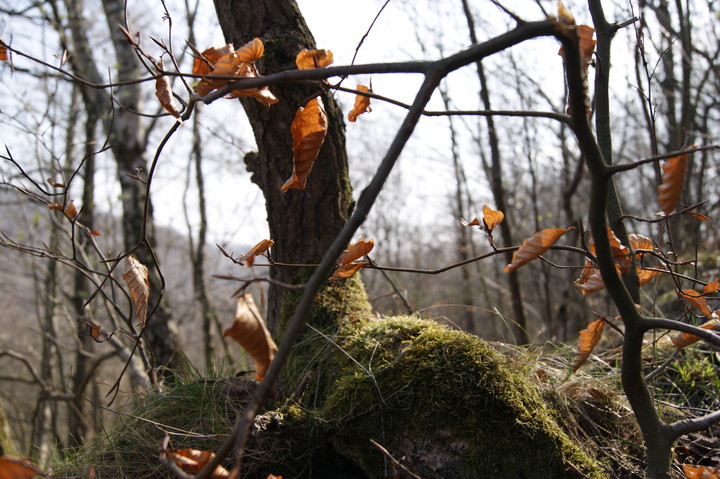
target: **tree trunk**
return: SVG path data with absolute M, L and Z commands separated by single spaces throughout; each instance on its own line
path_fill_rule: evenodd
M 245 162 L 252 174 L 252 179 L 261 189 L 265 198 L 271 239 L 275 241 L 272 251 L 273 261 L 287 264 L 314 263 L 318 262 L 348 218 L 352 207 L 352 192 L 349 180 L 342 113 L 332 95 L 325 93 L 320 94 L 328 115 L 328 132 L 304 190 L 292 189 L 283 194 L 280 189 L 293 172 L 293 151 L 290 127 L 297 109 L 305 104 L 310 97 L 323 89 L 319 86 L 289 84 L 273 86 L 272 91 L 281 101 L 267 109 L 251 98 L 242 101 L 255 135 L 258 151 L 245 156 Z M 265 43 L 265 55 L 259 62 L 259 69 L 262 75 L 295 68 L 295 57 L 302 48 L 315 49 L 315 42 L 294 0 L 215 0 L 216 11 L 226 40 L 238 47 L 258 36 Z M 274 331 L 282 328 L 283 289 L 270 286 L 267 322 Z M 272 266 L 270 275 L 273 279 L 287 283 L 299 283 L 308 277 L 306 270 L 295 267 Z

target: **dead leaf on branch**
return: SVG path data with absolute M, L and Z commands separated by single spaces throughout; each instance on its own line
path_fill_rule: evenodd
M 703 295 L 693 289 L 683 289 L 680 293 L 681 297 L 683 298 L 695 308 L 701 311 L 705 316 L 710 317 L 713 313 Z
M 704 287 L 703 291 L 703 295 L 711 294 L 716 292 L 720 290 L 720 286 L 719 277 L 718 279 L 717 277 L 712 280 Z
M 689 333 L 683 332 L 679 332 L 672 336 L 671 340 L 677 349 L 682 349 L 688 346 L 697 342 L 701 339 L 700 337 Z M 714 330 L 718 325 L 717 321 L 712 320 L 705 323 L 699 327 L 703 329 Z
M 212 452 L 193 449 L 181 449 L 179 450 L 169 449 L 162 452 L 165 457 L 169 458 L 178 466 L 186 472 L 192 474 L 198 474 L 216 455 Z M 210 475 L 210 479 L 225 479 L 230 477 L 230 472 L 219 464 Z
M 298 69 L 301 70 L 306 69 L 323 68 L 333 63 L 334 61 L 332 50 L 311 50 L 303 49 L 297 54 L 295 62 Z
M 667 216 L 675 210 L 676 206 L 679 202 L 684 186 L 684 181 L 688 160 L 688 155 L 684 154 L 669 158 L 662 165 L 663 174 L 661 183 L 658 187 L 658 202 Z
M 256 372 L 256 377 L 259 381 L 263 379 L 278 349 L 272 338 L 251 294 L 246 294 L 237 298 L 237 307 L 235 320 L 232 326 L 224 331 L 224 336 L 228 336 L 235 340 L 252 358 L 255 362 Z
M 73 201 L 71 200 L 67 205 L 64 210 L 65 213 L 68 218 L 72 220 L 76 218 L 78 214 L 77 208 L 75 206 Z
M 498 225 L 503 221 L 504 217 L 504 213 L 499 210 L 495 210 L 486 205 L 483 208 L 483 222 L 486 230 L 490 232 Z
M 8 61 L 7 47 L 6 47 L 4 42 L 0 37 L 0 61 Z
M 133 254 L 126 258 L 128 270 L 122 277 L 129 289 L 135 306 L 137 320 L 140 328 L 145 328 L 147 319 L 147 309 L 149 298 L 149 288 L 148 271 L 147 267 L 138 261 Z
M 360 269 L 368 265 L 366 261 L 356 261 L 360 258 L 368 254 L 374 247 L 374 240 L 365 240 L 361 237 L 357 242 L 343 251 L 336 262 L 338 266 L 330 279 L 334 281 L 348 278 L 356 273 Z
M 199 95 L 204 96 L 216 89 L 223 87 L 234 79 L 245 78 L 254 78 L 260 76 L 254 62 L 264 54 L 264 46 L 260 38 L 255 38 L 236 51 L 231 43 L 219 48 L 211 48 L 202 52 L 201 57 L 195 57 L 193 65 L 193 74 L 202 75 L 220 75 L 234 77 L 227 79 L 215 79 L 203 78 L 194 88 Z M 242 96 L 251 96 L 267 107 L 279 101 L 267 87 L 257 88 L 234 90 L 228 94 L 226 98 L 236 98 Z
M 174 117 L 180 120 L 181 118 L 178 106 L 173 95 L 170 79 L 167 75 L 162 75 L 157 78 L 155 94 L 163 108 Z M 157 65 L 159 71 L 163 71 L 163 63 L 161 59 Z
M 249 267 L 253 266 L 255 257 L 265 254 L 268 250 L 268 249 L 274 245 L 274 241 L 270 239 L 264 239 L 258 243 L 245 254 L 239 257 L 238 260 L 243 262 Z
M 573 228 L 566 229 L 560 228 L 550 228 L 541 230 L 535 233 L 532 237 L 525 239 L 519 249 L 514 253 L 510 264 L 503 269 L 507 273 L 514 271 L 540 256 L 550 248 L 562 236 Z
M 368 96 L 358 94 L 356 95 L 354 107 L 348 115 L 348 122 L 354 122 L 357 120 L 358 116 L 364 113 L 373 111 L 370 105 L 371 98 Z M 372 86 L 368 87 L 357 83 L 356 90 L 364 92 L 372 92 Z
M 587 328 L 580 331 L 580 335 L 578 345 L 576 352 L 575 358 L 572 364 L 572 370 L 574 374 L 586 361 L 598 343 L 600 339 L 605 326 L 606 320 L 605 318 L 601 318 L 590 323 Z
M 308 102 L 305 106 L 298 109 L 291 125 L 291 132 L 293 140 L 293 175 L 281 186 L 281 191 L 285 192 L 290 188 L 304 189 L 310 172 L 322 146 L 327 132 L 327 117 L 321 97 L 316 97 Z
M 25 459 L 8 457 L 9 456 L 0 456 L 0 479 L 30 479 L 41 472 L 33 466 Z

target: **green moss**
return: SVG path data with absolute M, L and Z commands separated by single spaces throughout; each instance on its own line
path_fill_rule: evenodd
M 599 469 L 558 427 L 533 384 L 508 365 L 503 357 L 475 337 L 445 328 L 435 323 L 410 317 L 366 321 L 346 326 L 341 332 L 339 343 L 355 361 L 350 360 L 343 354 L 337 356 L 338 374 L 320 414 L 324 419 L 334 421 L 339 431 L 333 441 L 338 451 L 351 458 L 373 477 L 381 477 L 383 469 L 383 457 L 369 442 L 369 438 L 378 441 L 397 457 L 406 456 L 414 472 L 422 477 L 439 477 L 436 471 L 442 470 L 443 477 L 470 478 L 570 478 L 583 477 L 572 465 L 589 477 L 604 477 Z

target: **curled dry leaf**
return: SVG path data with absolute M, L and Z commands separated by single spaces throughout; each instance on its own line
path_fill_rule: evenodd
M 689 333 L 683 332 L 679 332 L 670 338 L 677 349 L 682 349 L 700 340 L 700 337 Z M 703 329 L 712 330 L 716 328 L 718 324 L 715 320 L 711 320 L 698 327 Z
M 354 107 L 348 115 L 348 122 L 354 122 L 357 120 L 358 116 L 364 113 L 373 111 L 370 105 L 371 98 L 368 96 L 357 94 L 355 100 Z M 356 88 L 358 91 L 367 92 L 372 92 L 372 89 L 364 85 L 358 84 Z
M 147 267 L 138 261 L 133 254 L 125 259 L 129 270 L 121 276 L 129 289 L 134 302 L 138 323 L 141 328 L 145 327 L 147 319 L 147 309 L 149 297 L 149 288 L 148 271 Z
M 462 218 L 460 218 L 460 221 L 462 225 L 466 227 L 473 226 L 480 226 L 480 222 L 478 218 L 476 217 L 469 222 Z
M 14 458 L 6 456 L 0 456 L 0 479 L 32 479 L 35 475 L 40 474 L 40 471 L 30 464 L 27 460 L 19 458 Z
M 584 273 L 574 284 L 581 292 L 583 296 L 588 295 L 606 288 L 600 272 L 597 268 L 591 268 L 586 276 Z
M 707 466 L 700 466 L 688 464 L 683 464 L 682 466 L 683 472 L 687 479 L 720 479 L 720 468 L 718 468 Z
M 0 39 L 0 61 L 8 61 L 7 47 L 6 46 L 2 39 Z
M 654 245 L 651 239 L 639 234 L 629 234 L 628 236 L 629 244 L 633 250 L 654 250 Z
M 486 205 L 483 208 L 483 222 L 485 227 L 487 231 L 491 232 L 495 227 L 503 221 L 504 217 L 504 213 L 501 211 L 493 209 Z
M 720 289 L 720 285 L 719 280 L 716 276 L 716 278 L 712 280 L 704 287 L 703 291 L 703 295 L 711 294 L 716 292 Z
M 255 38 L 236 51 L 231 43 L 221 48 L 211 48 L 204 51 L 200 57 L 196 57 L 193 64 L 193 73 L 200 75 L 223 75 L 235 78 L 221 79 L 215 79 L 203 78 L 194 88 L 199 95 L 204 96 L 214 90 L 222 87 L 234 79 L 241 78 L 253 78 L 259 76 L 257 69 L 254 62 L 264 54 L 264 46 L 260 38 Z M 232 98 L 243 96 L 251 96 L 267 107 L 279 101 L 267 87 L 233 90 L 227 97 Z
M 358 241 L 344 250 L 339 257 L 336 263 L 339 265 L 346 265 L 368 254 L 374 247 L 374 240 L 366 240 L 361 237 Z
M 215 456 L 213 452 L 191 449 L 183 449 L 177 450 L 169 449 L 161 453 L 169 458 L 185 471 L 191 474 L 198 474 Z M 230 477 L 230 472 L 223 467 L 218 465 L 209 477 L 212 479 L 224 479 Z
M 256 372 L 256 379 L 262 380 L 268 369 L 277 351 L 277 347 L 272 338 L 269 331 L 254 302 L 252 295 L 246 294 L 237 298 L 237 307 L 235 320 L 232 326 L 224 331 L 224 336 L 228 336 L 235 340 L 252 358 L 255 362 Z
M 265 253 L 270 247 L 274 245 L 274 241 L 270 239 L 264 239 L 258 243 L 245 254 L 240 257 L 239 260 L 245 262 L 246 266 L 251 267 L 253 266 L 255 257 Z
M 658 202 L 667 216 L 674 211 L 682 193 L 688 160 L 688 155 L 684 154 L 667 159 L 662 166 L 663 174 L 661 183 L 658 187 Z
M 367 266 L 367 262 L 357 262 L 343 265 L 339 266 L 334 272 L 330 278 L 331 281 L 336 281 L 348 278 L 353 275 L 363 267 Z
M 708 304 L 705 298 L 698 292 L 693 289 L 683 289 L 680 293 L 681 297 L 683 298 L 694 307 L 702 312 L 705 316 L 710 317 L 713 313 Z
M 606 319 L 602 318 L 590 323 L 587 328 L 580 331 L 580 335 L 578 345 L 576 352 L 575 358 L 572 364 L 572 371 L 575 372 L 585 363 L 599 341 L 605 326 Z
M 298 109 L 291 125 L 291 132 L 293 140 L 293 176 L 287 180 L 280 190 L 284 192 L 291 188 L 304 189 L 307 179 L 324 141 L 327 131 L 327 117 L 321 97 L 316 97 L 308 102 L 305 106 Z
M 537 258 L 549 249 L 559 238 L 572 229 L 572 227 L 567 229 L 559 228 L 550 228 L 541 230 L 535 233 L 532 237 L 525 239 L 519 249 L 513 255 L 511 263 L 504 268 L 505 273 L 509 273 Z
M 91 328 L 91 333 L 90 331 L 91 336 L 96 342 L 101 343 L 106 341 L 112 336 L 104 331 L 102 329 L 100 325 L 96 325 Z
M 179 109 L 172 92 L 172 89 L 169 77 L 165 75 L 162 75 L 157 78 L 155 94 L 163 108 L 175 118 L 180 119 L 180 114 Z M 161 59 L 157 64 L 158 70 L 163 71 L 163 64 Z
M 345 279 L 355 274 L 358 270 L 367 265 L 366 261 L 355 261 L 368 254 L 374 247 L 374 240 L 365 240 L 361 237 L 356 243 L 350 246 L 342 252 L 337 261 L 338 267 L 334 272 L 330 279 L 333 281 Z
M 298 69 L 307 69 L 322 68 L 332 64 L 334 60 L 333 53 L 329 50 L 311 50 L 303 49 L 297 54 L 295 62 Z

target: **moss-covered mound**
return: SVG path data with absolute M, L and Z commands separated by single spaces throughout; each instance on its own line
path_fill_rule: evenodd
M 374 319 L 348 325 L 340 331 L 337 341 L 344 351 L 336 354 L 333 363 L 338 369 L 335 382 L 328 388 L 329 393 L 318 416 L 332 424 L 335 433 L 331 440 L 335 450 L 359 465 L 369 477 L 384 477 L 387 466 L 385 457 L 369 440 L 377 441 L 416 474 L 424 478 L 550 478 L 603 477 L 596 465 L 559 429 L 535 387 L 523 376 L 509 366 L 504 357 L 473 336 L 446 328 L 432 322 L 409 317 Z

